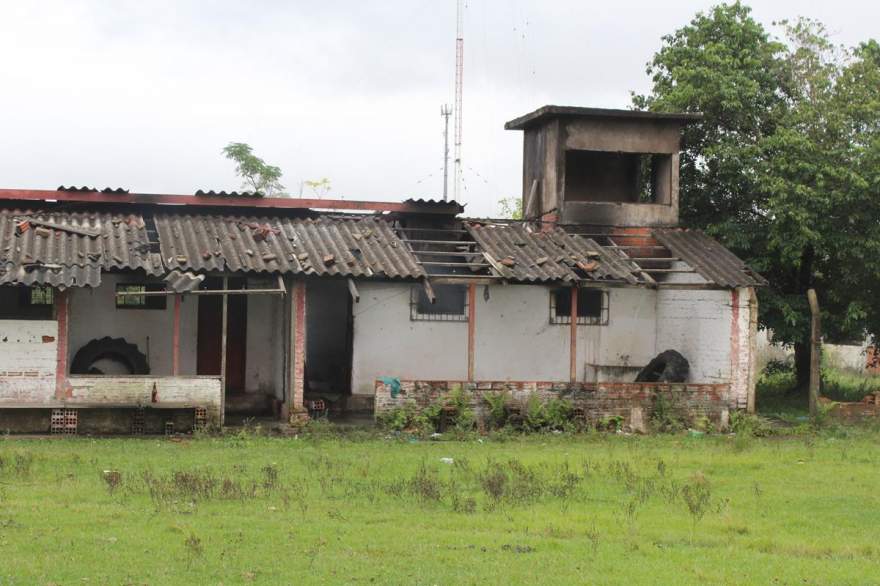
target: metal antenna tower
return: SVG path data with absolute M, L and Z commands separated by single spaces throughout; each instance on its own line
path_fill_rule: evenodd
M 462 157 L 461 153 L 462 139 L 462 102 L 464 51 L 463 29 L 464 25 L 463 0 L 457 0 L 456 11 L 457 24 L 456 41 L 455 99 L 454 104 L 454 115 L 455 119 L 454 128 L 455 135 L 454 140 L 454 183 L 453 196 L 456 201 L 460 201 L 460 190 L 462 182 Z
M 447 104 L 441 105 L 441 115 L 444 119 L 444 155 L 443 178 L 443 201 L 448 201 L 448 178 L 449 148 L 448 133 L 449 125 L 449 118 L 452 113 L 451 107 Z

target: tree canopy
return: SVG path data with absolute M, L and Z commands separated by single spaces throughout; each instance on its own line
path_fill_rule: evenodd
M 252 190 L 269 197 L 283 195 L 285 187 L 280 182 L 283 173 L 279 167 L 267 164 L 264 160 L 254 154 L 251 146 L 245 143 L 231 142 L 221 151 L 227 159 L 233 160 L 236 164 L 236 172 L 244 181 L 242 188 Z
M 823 324 L 831 340 L 880 334 L 880 308 L 875 301 L 880 290 L 880 109 L 880 45 L 872 40 L 852 49 L 834 46 L 821 23 L 804 18 L 778 23 L 784 38 L 775 40 L 752 16 L 748 7 L 738 2 L 716 6 L 662 40 L 662 46 L 646 67 L 653 85 L 649 94 L 632 96 L 635 108 L 666 112 L 702 112 L 705 118 L 684 130 L 680 189 L 682 222 L 713 234 L 771 281 L 770 287 L 759 291 L 761 325 L 774 331 L 774 339 L 795 345 L 800 383 L 804 381 L 810 315 L 805 293 L 811 286 L 818 291 L 823 312 Z

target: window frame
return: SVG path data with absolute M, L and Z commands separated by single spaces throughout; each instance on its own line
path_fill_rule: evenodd
M 21 293 L 20 305 L 28 307 L 54 307 L 54 290 L 51 286 L 45 285 L 34 285 L 24 288 Z M 43 295 L 43 299 L 35 301 L 35 297 L 39 297 Z
M 454 287 L 461 290 L 463 297 L 462 311 L 460 314 L 456 313 L 422 313 L 419 308 L 420 296 L 424 294 L 424 288 L 421 286 L 413 286 L 410 290 L 410 321 L 449 322 L 455 322 L 459 323 L 469 321 L 469 301 L 466 285 L 434 285 L 435 294 L 439 296 L 440 291 L 448 291 L 447 287 Z
M 136 304 L 122 302 L 133 299 L 138 299 L 138 296 L 124 296 L 122 297 L 114 295 L 116 309 L 125 310 L 138 310 L 161 311 L 167 310 L 167 295 L 157 296 L 142 296 L 142 303 Z M 115 293 L 126 292 L 132 292 L 124 290 L 137 287 L 143 288 L 144 292 L 164 292 L 167 290 L 164 283 L 149 283 L 121 282 L 116 284 L 115 289 Z
M 578 306 L 579 314 L 577 317 L 577 325 L 606 326 L 609 324 L 609 309 L 610 301 L 609 290 L 581 288 L 578 291 L 579 302 L 582 293 L 586 292 L 597 293 L 601 295 L 599 312 L 598 315 L 580 315 L 580 309 L 584 306 L 579 303 Z M 570 302 L 569 303 L 569 311 L 562 315 L 557 314 L 557 293 L 561 291 L 571 291 L 571 287 L 557 287 L 549 290 L 549 323 L 553 325 L 571 325 Z

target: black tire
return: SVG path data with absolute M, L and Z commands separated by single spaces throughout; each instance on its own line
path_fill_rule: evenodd
M 689 372 L 689 362 L 678 352 L 674 350 L 666 350 L 651 360 L 647 366 L 641 370 L 635 380 L 637 382 L 675 382 L 677 383 L 686 382 Z
M 130 370 L 129 374 L 138 375 L 150 374 L 150 369 L 146 357 L 135 344 L 129 343 L 123 338 L 115 338 L 105 337 L 90 341 L 79 349 L 73 359 L 70 370 L 71 374 L 94 374 L 92 367 L 95 362 L 104 359 L 112 359 L 126 366 Z

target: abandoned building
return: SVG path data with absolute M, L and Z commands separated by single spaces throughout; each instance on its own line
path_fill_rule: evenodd
M 420 200 L 386 202 L 262 197 L 258 194 L 201 192 L 191 195 L 134 194 L 120 189 L 0 190 L 0 429 L 17 431 L 149 433 L 186 429 L 250 414 L 284 418 L 320 404 L 333 411 L 380 412 L 409 401 L 424 404 L 451 388 L 465 389 L 477 404 L 484 393 L 570 397 L 590 418 L 615 413 L 637 429 L 647 416 L 656 392 L 668 392 L 678 405 L 722 422 L 730 410 L 754 408 L 756 313 L 755 289 L 766 282 L 729 251 L 700 231 L 677 228 L 680 135 L 696 115 L 547 106 L 505 125 L 523 132 L 523 221 L 461 218 L 464 208 L 455 202 Z M 685 360 L 673 377 L 654 358 L 670 350 Z

